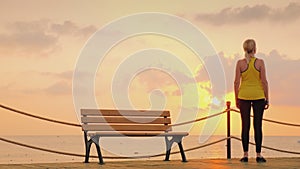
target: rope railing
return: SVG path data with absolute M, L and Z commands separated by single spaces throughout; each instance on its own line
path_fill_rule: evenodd
M 272 148 L 273 147 L 264 146 L 262 145 L 263 148 L 279 152 L 293 154 L 300 155 L 300 152 L 289 151 L 280 149 Z M 236 140 L 242 141 L 243 140 L 239 138 L 234 136 L 232 136 L 230 137 Z M 251 142 L 249 142 L 249 144 L 253 145 L 257 145 L 255 143 Z
M 227 110 L 224 110 L 224 111 L 211 115 L 204 117 L 193 120 L 180 123 L 178 123 L 170 125 L 171 126 L 175 127 L 176 126 L 187 125 L 185 124 L 195 123 L 199 121 L 205 120 L 213 117 L 218 116 L 222 114 L 227 112 Z
M 68 152 L 60 151 L 44 148 L 39 147 L 26 144 L 14 141 L 1 137 L 0 136 L 0 140 L 11 144 L 32 149 L 46 152 L 56 154 L 71 156 L 76 157 L 85 157 L 85 155 L 76 153 L 72 153 Z M 186 152 L 188 152 L 192 151 L 206 147 L 211 146 L 224 141 L 228 139 L 232 138 L 236 140 L 241 141 L 241 139 L 237 137 L 233 136 L 229 137 L 228 137 L 202 145 L 190 148 L 183 150 Z M 132 157 L 118 156 L 105 156 L 102 158 L 113 159 L 136 159 L 147 158 L 160 157 L 165 155 L 164 153 L 160 153 L 160 154 L 153 155 L 137 156 Z M 278 149 L 266 146 L 262 146 L 263 148 L 279 152 L 293 154 L 300 155 L 300 152 L 289 151 L 280 149 Z M 171 152 L 171 154 L 177 154 L 181 152 L 179 151 L 173 151 L 175 152 Z M 92 155 L 91 158 L 98 158 L 98 156 Z M 255 143 L 249 142 L 251 145 L 255 145 Z
M 56 123 L 70 126 L 81 127 L 81 126 L 82 125 L 78 124 L 56 120 L 40 116 L 31 114 L 24 111 L 18 110 L 17 109 L 6 106 L 0 104 L 0 108 L 2 108 L 10 111 L 13 112 L 26 116 L 33 118 L 39 119 L 40 120 L 44 120 L 44 121 Z M 215 114 L 204 117 L 199 118 L 194 120 L 189 121 L 175 124 L 169 125 L 174 127 L 177 126 L 184 125 L 201 121 L 214 117 L 220 115 L 224 113 L 226 113 L 227 110 L 220 112 Z
M 300 127 L 300 124 L 296 124 L 284 122 L 272 120 L 264 118 L 263 119 L 263 120 L 268 122 L 284 125 L 289 126 Z M 233 111 L 237 113 L 239 113 L 241 112 L 235 109 L 230 109 L 228 110 Z M 250 116 L 253 117 L 253 115 Z
M 30 145 L 14 141 L 10 140 L 6 138 L 0 137 L 0 140 L 11 144 L 32 149 L 43 151 L 45 152 L 58 154 L 63 155 L 78 157 L 85 157 L 85 155 L 81 154 L 67 152 L 54 150 Z M 140 158 L 150 158 L 163 156 L 166 154 L 162 153 L 160 154 L 152 155 L 138 156 L 130 157 L 118 156 L 112 157 L 114 156 L 104 156 L 104 158 L 111 159 L 121 159 Z M 224 138 L 213 142 L 198 146 L 187 149 L 184 150 L 187 152 L 195 150 L 209 146 L 216 144 L 223 141 L 227 140 L 229 138 Z M 181 152 L 179 151 L 173 151 L 175 152 L 171 152 L 171 154 L 177 154 Z M 92 158 L 98 158 L 98 156 L 89 156 Z
M 62 121 L 48 118 L 36 115 L 31 114 L 24 111 L 18 110 L 14 108 L 0 104 L 0 108 L 1 108 L 23 115 L 41 120 L 65 125 L 77 127 L 81 127 L 81 125 L 79 124 L 67 122 Z M 206 120 L 213 117 L 218 116 L 227 112 L 228 111 L 233 111 L 239 113 L 241 112 L 237 110 L 230 108 L 218 113 L 204 117 L 199 118 L 194 120 L 184 122 L 170 125 L 171 126 L 175 127 L 176 126 L 184 125 L 201 121 Z M 284 122 L 267 119 L 263 118 L 263 120 L 268 122 L 275 123 L 283 125 L 298 127 L 300 127 L 300 124 L 296 124 Z M 252 114 L 251 117 L 253 117 Z
M 82 125 L 73 123 L 47 118 L 40 116 L 31 114 L 24 111 L 18 110 L 14 108 L 0 104 L 0 108 L 1 108 L 26 116 L 49 122 L 61 124 L 76 127 L 82 127 L 80 126 Z M 81 157 L 85 157 L 85 155 L 79 154 L 60 151 L 53 150 L 39 147 L 25 144 L 14 141 L 0 137 L 0 140 L 9 143 L 24 147 L 42 151 L 64 155 Z M 228 102 L 227 109 L 218 113 L 210 115 L 193 120 L 179 123 L 171 125 L 172 127 L 178 126 L 194 123 L 218 116 L 227 112 L 227 118 L 229 117 L 230 120 L 230 111 L 233 111 L 239 113 L 241 112 L 237 110 L 230 108 L 230 102 Z M 229 132 L 226 138 L 212 142 L 207 144 L 194 147 L 185 150 L 186 152 L 195 150 L 212 145 L 216 144 L 223 141 L 227 140 L 227 145 L 228 143 L 230 144 L 230 139 L 232 138 L 241 141 L 241 139 L 237 137 L 233 136 L 231 136 Z M 117 156 L 115 157 L 109 156 L 103 158 L 114 159 L 118 159 L 139 158 L 148 158 L 155 157 L 164 156 L 164 154 L 158 154 L 154 155 L 142 156 L 129 157 L 125 157 Z M 263 120 L 268 122 L 275 123 L 288 126 L 300 127 L 300 124 L 296 124 L 283 122 L 267 119 L 264 118 Z M 261 146 L 267 149 L 284 153 L 297 154 L 299 156 L 300 152 L 296 152 L 278 149 L 270 147 L 265 146 Z M 181 151 L 177 151 L 175 152 L 170 153 L 172 154 L 176 154 L 180 152 Z M 229 153 L 229 157 L 227 154 L 227 158 L 231 158 L 231 156 Z M 90 156 L 93 158 L 99 158 L 96 156 Z M 249 144 L 255 145 L 255 143 L 251 143 Z M 230 145 L 226 147 L 230 149 Z M 229 123 L 230 125 L 230 121 L 228 121 Z
M 1 103 L 0 106 L 2 108 L 10 111 L 13 112 L 23 115 L 34 118 L 41 120 L 42 120 L 55 123 L 71 126 L 80 127 L 82 126 L 79 124 L 72 123 L 68 122 L 61 121 L 48 118 L 47 118 L 40 116 L 31 114 L 24 111 L 17 110 L 17 109 L 2 105 Z

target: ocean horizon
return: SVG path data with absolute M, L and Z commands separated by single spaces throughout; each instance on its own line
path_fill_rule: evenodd
M 148 155 L 148 156 L 158 154 L 165 153 L 165 143 L 163 138 L 154 138 L 150 139 L 146 138 L 137 138 L 126 140 L 118 138 L 104 138 L 100 140 L 103 148 L 102 152 L 104 156 L 121 156 L 130 157 Z M 15 145 L 1 141 L 0 142 L 0 164 L 41 163 L 73 162 L 80 162 L 84 161 L 84 157 L 76 157 L 45 152 Z M 82 135 L 69 135 L 45 136 L 47 135 L 39 136 L 36 135 L 32 136 L 25 135 L 27 136 L 3 136 L 4 138 L 21 143 L 43 148 L 59 151 L 80 154 L 85 154 L 84 140 Z M 289 151 L 300 152 L 300 136 L 264 136 L 263 145 L 273 148 Z M 216 144 L 192 151 L 186 152 L 187 159 L 226 159 L 226 141 L 223 141 Z M 184 149 L 187 149 L 203 145 L 222 139 L 226 138 L 226 136 L 214 135 L 204 142 L 200 142 L 200 136 L 196 135 L 190 135 L 184 138 L 183 143 Z M 279 152 L 262 148 L 262 153 L 266 158 L 289 157 L 300 157 L 300 155 Z M 243 155 L 241 142 L 231 138 L 231 158 L 239 158 Z M 250 157 L 255 157 L 255 146 L 249 144 L 249 153 Z M 171 154 L 170 159 L 173 160 L 181 160 L 180 154 Z M 148 160 L 163 160 L 164 156 L 151 158 L 142 158 Z M 91 154 L 96 156 L 96 148 L 92 145 Z M 174 146 L 171 152 L 178 151 L 178 147 Z M 90 158 L 90 161 L 98 162 L 98 159 Z M 250 142 L 254 142 L 254 137 L 250 136 Z M 109 161 L 113 159 L 104 158 L 105 161 Z

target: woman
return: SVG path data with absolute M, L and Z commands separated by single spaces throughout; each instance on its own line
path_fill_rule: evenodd
M 244 162 L 248 162 L 249 133 L 250 127 L 250 118 L 251 106 L 252 106 L 254 117 L 253 121 L 254 127 L 254 132 L 256 147 L 256 151 L 257 155 L 256 160 L 258 162 L 266 162 L 266 160 L 262 157 L 261 153 L 262 137 L 262 121 L 264 110 L 268 109 L 269 105 L 268 84 L 266 77 L 266 71 L 265 66 L 263 60 L 255 57 L 256 49 L 256 42 L 252 39 L 248 39 L 243 43 L 243 47 L 245 52 L 245 58 L 238 60 L 236 66 L 234 86 L 236 105 L 240 110 L 241 114 L 242 126 L 242 131 L 241 135 L 244 154 L 243 158 L 239 161 Z

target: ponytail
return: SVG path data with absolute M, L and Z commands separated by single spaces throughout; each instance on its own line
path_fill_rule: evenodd
M 251 54 L 253 54 L 256 50 L 256 44 L 254 40 L 252 39 L 248 39 L 243 43 L 243 47 L 245 52 L 245 57 L 247 61 L 248 64 L 250 62 Z

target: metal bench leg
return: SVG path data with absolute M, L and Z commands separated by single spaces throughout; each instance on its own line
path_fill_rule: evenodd
M 89 162 L 89 158 L 90 150 L 92 142 L 91 140 L 88 141 L 86 132 L 84 132 L 84 136 L 85 146 L 86 152 L 85 157 L 85 161 L 83 162 L 88 163 Z
M 175 141 L 178 144 L 180 151 L 182 159 L 182 162 L 187 162 L 187 161 L 184 151 L 182 144 L 182 140 L 183 136 L 172 136 L 172 139 L 170 140 L 169 141 L 168 136 L 165 136 L 166 148 L 166 156 L 164 161 L 169 161 L 170 154 L 171 152 L 172 145 Z
M 103 157 L 101 152 L 99 140 L 100 140 L 100 137 L 97 137 L 93 138 L 93 140 L 95 144 L 97 151 L 99 162 L 99 164 L 103 165 L 104 163 Z
M 171 161 L 169 159 L 171 151 L 171 149 L 173 142 L 170 141 L 172 140 L 169 140 L 167 136 L 165 136 L 166 150 L 166 154 L 164 162 L 165 161 Z
M 180 151 L 182 159 L 182 162 L 187 162 L 186 158 L 183 147 L 181 142 L 182 141 L 178 142 L 178 144 Z

